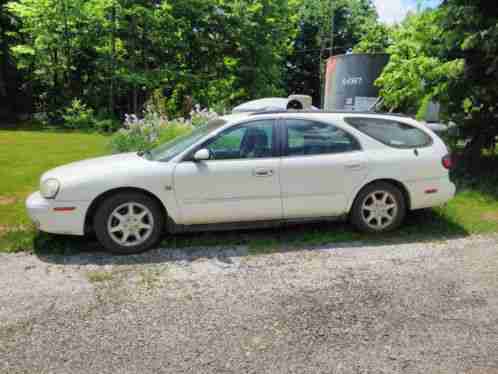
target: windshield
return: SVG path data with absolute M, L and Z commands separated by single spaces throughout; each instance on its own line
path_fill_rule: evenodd
M 147 153 L 147 158 L 156 161 L 168 161 L 194 144 L 209 133 L 226 124 L 224 119 L 219 118 L 211 121 L 205 125 L 197 127 L 196 129 L 189 134 L 176 138 L 169 142 L 160 145 L 148 152 Z

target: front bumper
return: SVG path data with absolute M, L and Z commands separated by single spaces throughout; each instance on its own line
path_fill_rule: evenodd
M 85 217 L 89 204 L 85 202 L 72 202 L 44 199 L 39 192 L 35 192 L 28 197 L 26 204 L 27 211 L 29 216 L 39 230 L 50 233 L 76 235 L 84 235 L 84 229 Z

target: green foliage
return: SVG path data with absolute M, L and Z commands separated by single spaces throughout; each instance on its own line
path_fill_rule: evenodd
M 228 107 L 248 98 L 282 94 L 286 92 L 283 82 L 283 71 L 298 20 L 295 9 L 299 0 L 242 0 L 231 2 L 220 0 L 163 0 L 157 2 L 114 0 L 16 0 L 8 4 L 7 9 L 20 20 L 20 31 L 23 37 L 11 48 L 20 67 L 28 77 L 35 95 L 38 112 L 56 112 L 71 99 L 78 98 L 93 108 L 106 108 L 109 114 L 140 113 L 153 91 L 160 89 L 167 98 L 164 109 L 169 117 L 186 116 L 184 105 L 186 97 L 203 106 Z
M 116 131 L 121 127 L 121 123 L 115 119 L 108 116 L 106 117 L 99 117 L 103 119 L 101 119 L 97 118 L 94 124 L 94 129 L 98 131 L 99 132 L 108 133 L 112 133 Z
M 14 117 L 15 113 L 26 110 L 26 104 L 29 105 L 28 98 L 19 91 L 20 81 L 22 77 L 19 73 L 11 48 L 20 42 L 20 36 L 17 30 L 18 21 L 9 10 L 4 7 L 5 0 L 0 0 L 0 103 L 0 118 Z
M 354 46 L 353 53 L 386 53 L 387 49 L 391 43 L 391 38 L 392 28 L 388 26 L 372 20 L 367 20 L 362 27 L 363 35 L 359 43 Z
M 465 160 L 470 162 L 469 167 L 474 170 L 480 167 L 480 160 L 483 148 L 492 147 L 498 134 L 498 84 L 498 22 L 498 9 L 494 3 L 480 0 L 446 0 L 438 9 L 425 11 L 412 15 L 392 33 L 392 45 L 387 49 L 391 56 L 390 62 L 377 82 L 381 90 L 381 94 L 388 109 L 412 113 L 416 113 L 418 118 L 423 118 L 430 101 L 437 101 L 441 104 L 443 120 L 453 120 L 459 127 L 459 133 L 463 140 L 469 140 Z
M 191 132 L 195 126 L 200 126 L 205 124 L 210 120 L 216 118 L 217 114 L 206 110 L 200 110 L 200 108 L 195 108 L 190 114 L 190 119 L 181 118 L 170 120 L 165 116 L 155 111 L 153 106 L 148 106 L 142 119 L 134 115 L 127 115 L 123 128 L 113 135 L 110 142 L 110 149 L 114 153 L 148 150 L 158 145 L 171 141 L 177 137 L 185 135 Z
M 484 145 L 489 138 L 498 134 L 498 126 L 496 120 L 498 113 L 498 87 L 496 83 L 498 79 L 498 9 L 493 2 L 478 0 L 447 0 L 441 8 L 440 24 L 444 33 L 442 42 L 448 56 L 459 56 L 465 63 L 465 69 L 460 79 L 453 82 L 450 92 L 449 112 L 453 114 L 451 118 L 462 123 L 464 136 L 470 136 L 476 139 L 476 144 Z
M 165 122 L 158 124 L 152 124 L 153 128 L 149 127 L 149 124 L 142 126 L 133 126 L 129 128 L 121 130 L 114 134 L 110 142 L 111 151 L 114 153 L 143 151 L 148 150 L 158 145 L 169 141 L 179 136 L 185 135 L 192 131 L 192 127 L 185 123 L 177 122 Z
M 429 101 L 434 100 L 444 104 L 449 101 L 449 87 L 453 80 L 458 79 L 462 74 L 464 65 L 461 59 L 447 59 L 441 49 L 440 41 L 443 36 L 443 31 L 439 24 L 440 11 L 429 10 L 416 14 L 410 15 L 399 27 L 394 29 L 392 33 L 392 45 L 386 50 L 390 55 L 390 60 L 376 84 L 381 88 L 380 92 L 386 106 L 391 110 L 416 114 L 420 117 L 424 117 Z
M 160 116 L 165 117 L 170 114 L 168 111 L 169 107 L 167 98 L 163 95 L 162 89 L 158 88 L 153 90 L 151 95 L 146 103 L 148 110 L 159 114 Z
M 328 56 L 330 34 L 331 2 L 327 0 L 160 0 L 155 2 L 114 0 L 13 0 L 6 6 L 10 13 L 19 19 L 20 38 L 13 40 L 11 51 L 30 84 L 25 89 L 33 93 L 37 112 L 58 113 L 65 104 L 77 98 L 96 110 L 105 108 L 110 115 L 138 114 L 159 91 L 166 98 L 161 104 L 161 113 L 171 118 L 188 116 L 188 101 L 221 112 L 247 99 L 284 95 L 299 92 L 320 96 L 319 80 L 321 60 Z M 338 0 L 333 2 L 336 46 L 336 53 L 347 50 L 357 44 L 365 33 L 364 24 L 375 25 L 376 15 L 370 0 Z
M 77 129 L 82 130 L 95 129 L 97 120 L 96 122 L 93 109 L 89 107 L 78 99 L 74 99 L 71 103 L 71 105 L 65 108 L 62 116 L 64 120 L 64 126 L 71 129 Z
M 112 153 L 120 153 L 133 151 L 137 152 L 147 150 L 152 148 L 151 144 L 146 137 L 142 134 L 138 132 L 131 132 L 127 133 L 119 130 L 116 134 L 114 134 L 110 142 L 109 146 Z
M 287 59 L 286 84 L 288 94 L 298 93 L 312 96 L 315 105 L 320 106 L 321 102 L 324 80 L 324 61 L 332 54 L 342 54 L 355 47 L 369 31 L 364 25 L 378 25 L 375 9 L 369 0 L 300 0 L 298 14 L 300 21 L 298 25 L 297 35 L 293 42 L 293 50 Z M 333 53 L 331 49 L 331 33 L 334 37 Z M 334 30 L 332 34 L 332 18 Z

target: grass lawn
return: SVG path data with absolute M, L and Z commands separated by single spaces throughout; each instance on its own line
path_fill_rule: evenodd
M 95 134 L 46 131 L 13 130 L 13 131 L 0 130 L 0 190 L 0 252 L 10 245 L 5 238 L 7 232 L 13 230 L 26 229 L 31 223 L 25 211 L 24 202 L 27 196 L 32 192 L 39 189 L 39 179 L 42 173 L 59 165 L 86 158 L 105 154 L 108 140 L 106 136 Z M 19 232 L 14 236 L 22 236 Z
M 285 248 L 295 248 L 347 241 L 412 241 L 444 239 L 448 237 L 484 233 L 498 232 L 498 173 L 493 172 L 498 164 L 498 160 L 489 158 L 489 164 L 484 169 L 490 172 L 476 179 L 458 178 L 459 191 L 456 197 L 444 207 L 412 213 L 399 231 L 381 235 L 368 235 L 356 233 L 349 225 L 342 223 L 321 223 L 301 225 L 276 229 L 229 232 L 216 232 L 179 235 L 165 240 L 164 245 L 173 247 L 248 244 L 253 252 L 269 252 Z M 56 166 L 77 160 L 106 154 L 108 137 L 97 134 L 20 130 L 0 130 L 0 233 L 0 252 L 12 252 L 24 250 L 35 251 L 75 251 L 98 246 L 92 239 L 51 235 L 36 232 L 32 227 L 25 211 L 24 202 L 29 193 L 38 189 L 39 177 L 45 171 Z

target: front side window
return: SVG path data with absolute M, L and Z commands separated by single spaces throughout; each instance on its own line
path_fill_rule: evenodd
M 375 118 L 352 117 L 350 118 L 344 118 L 346 122 L 353 127 L 367 135 L 389 146 L 397 148 L 413 148 L 424 147 L 432 144 L 432 139 L 427 133 L 422 130 L 404 123 L 390 120 Z
M 195 129 L 194 131 L 187 135 L 181 136 L 169 142 L 160 145 L 145 154 L 148 159 L 156 161 L 168 161 L 194 144 L 205 136 L 226 124 L 225 119 L 215 119 L 206 124 Z
M 270 120 L 262 120 L 240 125 L 225 131 L 209 142 L 206 147 L 210 152 L 210 159 L 215 160 L 242 159 L 263 158 L 272 157 L 273 153 L 273 129 L 274 121 Z
M 305 120 L 286 120 L 287 144 L 287 150 L 286 154 L 289 156 L 310 155 L 332 154 L 348 152 L 360 150 L 360 145 L 352 136 L 343 130 L 333 125 Z

